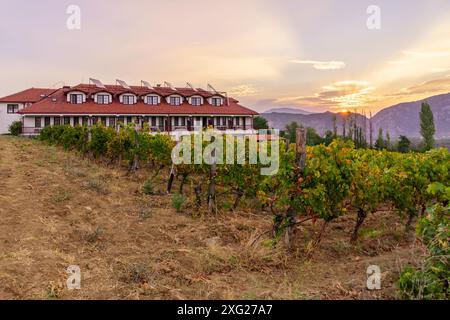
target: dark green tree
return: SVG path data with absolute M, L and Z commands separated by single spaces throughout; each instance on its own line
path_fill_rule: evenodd
M 333 134 L 336 139 L 337 136 L 337 118 L 335 113 L 333 116 Z
M 430 106 L 427 102 L 423 102 L 421 106 L 420 119 L 420 131 L 425 143 L 425 150 L 429 150 L 433 148 L 435 143 L 434 136 L 436 130 L 435 129 L 434 119 L 432 111 Z
M 268 123 L 268 121 L 264 118 L 260 116 L 258 116 L 253 119 L 254 130 L 264 129 L 268 129 L 269 128 Z
M 411 141 L 405 136 L 401 135 L 399 138 L 399 141 L 397 147 L 397 151 L 399 152 L 406 153 L 410 151 L 411 145 Z
M 324 142 L 323 138 L 318 134 L 314 128 L 307 128 L 306 139 L 306 144 L 310 146 L 313 146 L 318 145 Z
M 289 140 L 291 142 L 289 143 L 294 143 L 296 138 L 296 129 L 302 127 L 296 122 L 291 122 L 290 124 L 286 125 L 284 134 L 285 138 Z
M 389 150 L 391 149 L 391 141 L 389 132 L 386 133 L 385 147 Z
M 379 150 L 385 149 L 386 148 L 386 144 L 384 139 L 383 136 L 383 132 L 382 128 L 379 128 L 378 137 L 375 143 L 375 148 Z
M 327 130 L 323 139 L 323 143 L 326 145 L 329 145 L 336 137 L 332 131 L 328 130 L 328 132 Z

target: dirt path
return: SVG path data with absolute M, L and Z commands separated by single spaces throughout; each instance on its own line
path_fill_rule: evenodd
M 353 222 L 352 217 L 345 217 L 332 225 L 324 241 L 311 261 L 304 260 L 304 248 L 318 227 L 311 225 L 299 228 L 296 233 L 296 250 L 289 256 L 281 246 L 270 246 L 271 239 L 263 237 L 253 241 L 258 234 L 270 229 L 271 217 L 259 212 L 224 213 L 216 217 L 195 218 L 173 211 L 169 196 L 146 196 L 139 193 L 146 174 L 130 177 L 123 171 L 96 164 L 71 153 L 31 140 L 0 136 L 0 299 L 94 299 L 162 299 L 275 298 L 279 299 L 340 298 L 395 298 L 395 279 L 404 264 L 415 261 L 420 255 L 420 250 L 408 236 L 402 233 L 401 221 L 386 212 L 368 218 L 363 241 L 357 246 L 348 245 L 348 236 Z M 374 292 L 365 289 L 367 265 L 378 264 L 383 271 L 382 290 Z M 68 275 L 65 269 L 70 265 L 80 265 L 82 280 L 80 290 L 67 290 L 65 285 Z

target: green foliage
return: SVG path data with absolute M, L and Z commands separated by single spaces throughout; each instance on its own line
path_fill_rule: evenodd
M 149 179 L 147 179 L 144 183 L 142 187 L 142 192 L 145 194 L 150 195 L 154 194 L 154 187 L 153 182 Z
M 403 271 L 398 282 L 399 288 L 405 298 L 414 299 L 439 299 L 448 300 L 450 296 L 450 247 L 449 243 L 450 235 L 450 187 L 446 187 L 441 183 L 432 183 L 427 189 L 428 193 L 437 198 L 438 202 L 427 209 L 426 215 L 420 219 L 417 225 L 417 233 L 421 238 L 428 251 L 428 256 L 420 269 L 415 269 L 411 267 L 406 267 Z
M 96 157 L 107 154 L 108 146 L 108 142 L 114 138 L 115 134 L 114 129 L 109 127 L 105 128 L 100 124 L 95 124 L 91 129 L 91 140 L 88 144 L 88 148 L 93 154 Z
M 313 146 L 318 145 L 324 143 L 324 139 L 318 134 L 314 128 L 309 128 L 308 126 L 306 136 L 306 144 L 309 146 Z
M 300 125 L 296 122 L 291 122 L 290 124 L 286 125 L 284 133 L 285 134 L 285 138 L 291 143 L 294 143 L 296 138 L 296 132 L 297 128 L 300 128 Z
M 177 212 L 181 212 L 184 204 L 185 204 L 186 200 L 186 198 L 182 195 L 178 193 L 174 194 L 173 193 L 172 200 L 172 206 Z
M 254 117 L 253 122 L 253 126 L 255 130 L 264 129 L 268 129 L 268 123 L 266 119 L 260 116 L 256 116 L 258 117 Z
M 220 194 L 219 204 L 224 208 L 237 208 L 241 199 L 250 200 L 273 214 L 277 232 L 288 226 L 295 220 L 322 220 L 325 224 L 347 213 L 347 208 L 351 207 L 359 211 L 354 231 L 356 237 L 359 228 L 367 215 L 375 211 L 380 204 L 388 203 L 393 205 L 400 216 L 408 215 L 410 222 L 431 203 L 439 201 L 441 206 L 427 211 L 428 220 L 419 220 L 419 226 L 424 239 L 432 238 L 428 234 L 436 235 L 435 229 L 448 228 L 448 212 L 445 220 L 440 213 L 447 204 L 441 195 L 449 193 L 447 185 L 450 180 L 450 152 L 446 149 L 434 149 L 425 153 L 398 153 L 381 150 L 356 149 L 353 141 L 349 140 L 333 139 L 335 135 L 329 132 L 327 142 L 306 149 L 306 165 L 303 171 L 299 168 L 294 144 L 286 145 L 281 141 L 278 149 L 267 148 L 269 153 L 279 151 L 279 169 L 276 175 L 263 176 L 260 171 L 263 166 L 260 162 L 249 164 L 249 147 L 242 156 L 245 160 L 243 165 L 237 161 L 239 157 L 235 152 L 234 159 L 236 164 L 217 164 L 216 174 L 211 174 L 211 166 L 204 164 L 181 164 L 172 167 L 177 177 L 181 182 L 179 192 L 172 197 L 172 205 L 179 212 L 187 199 L 181 195 L 183 183 L 194 189 L 197 208 L 206 203 L 203 191 L 207 190 L 210 183 L 215 182 Z M 169 135 L 158 134 L 152 135 L 145 131 L 137 131 L 132 127 L 122 127 L 117 131 L 100 125 L 90 128 L 79 126 L 75 128 L 63 126 L 46 127 L 41 131 L 40 139 L 49 143 L 89 154 L 96 157 L 103 157 L 115 160 L 119 158 L 131 162 L 137 158 L 157 169 L 156 175 L 164 168 L 172 168 L 171 153 L 175 143 Z M 153 184 L 149 180 L 144 183 L 142 190 L 145 194 L 153 193 Z M 429 250 L 435 255 L 443 256 L 436 249 L 442 250 L 446 248 L 435 246 Z M 289 130 L 294 140 L 297 124 L 293 123 Z M 310 130 L 309 139 L 318 139 L 314 131 Z M 264 143 L 260 142 L 256 145 L 259 149 L 266 148 Z M 209 142 L 203 142 L 202 151 L 208 146 Z M 191 148 L 191 161 L 194 156 L 192 141 Z M 432 243 L 430 239 L 423 242 Z
M 411 141 L 405 136 L 401 135 L 399 138 L 398 144 L 397 147 L 397 151 L 402 153 L 406 153 L 410 151 L 411 147 Z
M 17 136 L 21 134 L 22 130 L 22 126 L 23 126 L 21 121 L 14 121 L 9 127 L 8 129 L 11 134 L 12 135 Z
M 434 117 L 430 105 L 425 102 L 421 104 L 420 121 L 420 131 L 425 143 L 425 150 L 429 150 L 433 148 L 435 143 L 434 137 L 435 131 Z
M 379 128 L 378 136 L 376 141 L 375 143 L 375 147 L 377 150 L 381 150 L 386 149 L 387 146 L 386 142 L 383 137 L 383 132 L 382 128 Z

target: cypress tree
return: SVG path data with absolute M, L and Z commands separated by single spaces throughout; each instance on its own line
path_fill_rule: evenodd
M 425 150 L 429 150 L 433 148 L 435 143 L 434 137 L 435 131 L 434 117 L 430 106 L 427 102 L 423 102 L 421 106 L 420 119 L 420 131 L 425 143 Z

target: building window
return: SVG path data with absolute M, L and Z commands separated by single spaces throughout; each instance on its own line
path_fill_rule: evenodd
M 7 107 L 7 113 L 10 114 L 17 113 L 19 109 L 19 105 L 17 104 L 8 104 Z
M 73 121 L 74 126 L 78 126 L 79 124 L 79 117 L 75 117 L 74 116 Z
M 181 97 L 175 96 L 171 97 L 170 97 L 169 101 L 170 105 L 174 105 L 176 106 L 181 105 Z
M 214 106 L 221 106 L 222 104 L 222 98 L 212 98 L 211 100 L 211 104 Z
M 156 96 L 147 96 L 147 104 L 152 105 L 157 105 L 158 103 L 158 97 Z
M 101 122 L 103 126 L 106 126 L 106 117 L 101 117 Z
M 111 127 L 115 127 L 115 123 L 116 119 L 115 117 L 109 117 L 109 126 Z
M 200 106 L 202 103 L 202 98 L 200 97 L 192 97 L 191 100 L 191 105 L 198 106 Z
M 61 121 L 60 123 L 60 117 L 54 117 L 54 125 L 56 126 L 60 125 Z
M 222 105 L 222 99 L 220 98 L 212 98 L 211 100 L 211 104 L 214 106 L 218 106 Z
M 109 95 L 107 94 L 97 94 L 97 103 L 100 104 L 109 104 L 110 102 Z
M 156 126 L 156 117 L 151 117 L 151 124 L 152 126 Z
M 81 104 L 83 101 L 83 95 L 81 94 L 70 94 L 70 103 L 73 104 Z
M 35 128 L 41 128 L 41 117 L 35 117 Z
M 98 117 L 94 117 L 96 116 L 92 117 L 92 125 L 93 125 L 97 124 L 98 120 Z
M 186 125 L 186 118 L 185 117 L 181 117 L 180 120 L 181 124 L 179 125 L 184 126 Z
M 70 125 L 70 117 L 63 117 L 63 121 L 64 125 Z
M 44 120 L 44 126 L 46 127 L 50 126 L 50 117 L 45 117 Z
M 132 122 L 132 117 L 128 116 L 127 119 L 127 124 L 131 124 Z
M 89 117 L 84 117 L 83 116 L 82 121 L 83 126 L 88 126 Z
M 123 116 L 119 116 L 118 118 L 118 122 L 124 124 L 125 124 L 124 121 L 125 120 Z
M 122 99 L 123 104 L 125 104 L 129 105 L 134 104 L 134 96 L 132 95 L 124 95 L 123 94 Z
M 179 117 L 174 117 L 174 126 L 179 126 Z

